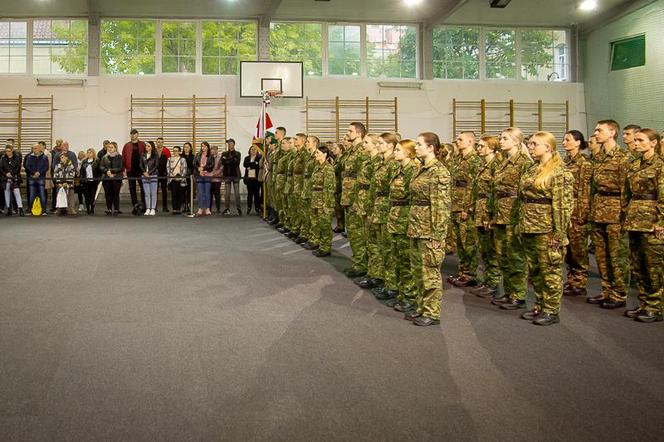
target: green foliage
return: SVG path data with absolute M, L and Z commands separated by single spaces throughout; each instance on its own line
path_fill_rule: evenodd
M 271 59 L 277 61 L 302 61 L 304 64 L 304 71 L 306 75 L 322 75 L 322 28 L 320 24 L 308 23 L 272 23 L 270 33 L 270 51 Z
M 382 41 L 367 41 L 367 71 L 369 77 L 378 77 L 382 76 L 394 78 L 416 78 L 417 28 L 413 26 L 371 25 L 366 27 L 368 33 L 375 31 L 379 28 L 382 28 L 381 32 L 383 36 Z M 398 41 L 389 41 L 388 34 L 401 33 Z
M 81 74 L 86 72 L 88 55 L 88 47 L 87 20 L 67 20 L 63 21 L 52 21 L 52 33 L 56 40 L 69 42 L 61 51 L 52 53 L 51 58 L 52 62 L 59 65 L 64 72 L 72 74 Z
M 479 45 L 480 33 L 479 28 L 452 27 L 448 28 L 435 28 L 433 32 L 433 58 L 434 78 L 469 79 L 479 79 L 480 75 L 479 56 Z
M 202 40 L 203 74 L 226 75 L 239 75 L 239 61 L 251 61 L 256 60 L 256 24 L 252 22 L 203 22 L 202 29 Z
M 153 74 L 155 70 L 155 34 L 156 30 L 154 21 L 116 20 L 102 21 L 101 32 L 101 56 L 103 69 L 106 73 L 117 74 Z
M 361 70 L 360 53 L 360 27 L 356 25 L 330 25 L 328 28 L 328 72 L 332 75 L 359 75 Z
M 521 53 L 522 75 L 523 79 L 528 79 L 532 77 L 536 78 L 553 70 L 554 56 L 553 49 L 556 42 L 556 36 L 562 33 L 564 39 L 564 32 L 560 31 L 540 30 L 523 30 L 521 33 Z
M 162 72 L 168 73 L 187 72 L 195 72 L 196 66 L 196 25 L 192 22 L 179 22 L 181 21 L 168 22 L 164 21 L 162 24 Z

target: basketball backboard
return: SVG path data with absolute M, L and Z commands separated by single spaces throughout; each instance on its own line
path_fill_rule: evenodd
M 270 90 L 282 91 L 280 96 L 287 98 L 303 98 L 303 62 L 251 61 L 242 61 L 240 65 L 240 97 L 253 97 L 260 98 L 263 96 L 262 92 Z

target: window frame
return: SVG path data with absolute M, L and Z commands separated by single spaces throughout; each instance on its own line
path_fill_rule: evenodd
M 26 64 L 27 75 L 31 75 L 35 77 L 44 78 L 87 78 L 90 68 L 89 64 L 90 60 L 89 53 L 90 38 L 89 33 L 89 29 L 90 23 L 88 17 L 64 17 L 50 18 L 36 17 L 30 19 L 28 28 L 29 32 L 29 64 Z M 86 31 L 86 48 L 87 46 L 86 56 L 85 71 L 82 73 L 68 73 L 56 74 L 52 73 L 46 74 L 39 74 L 34 72 L 34 21 L 71 21 L 75 20 L 84 21 L 88 28 Z M 99 62 L 101 68 L 101 44 L 100 42 L 99 51 Z
M 420 68 L 421 47 L 420 42 L 421 25 L 417 23 L 407 22 L 397 23 L 391 22 L 365 22 L 363 31 L 364 45 L 361 49 L 363 51 L 362 55 L 364 59 L 363 67 L 364 71 L 364 78 L 369 79 L 375 79 L 376 81 L 387 80 L 392 80 L 415 81 L 421 79 Z M 368 42 L 366 28 L 368 26 L 395 26 L 414 27 L 416 35 L 415 50 L 415 58 L 414 77 L 392 77 L 388 76 L 382 77 L 381 76 L 373 77 L 369 76 L 368 71 L 368 53 L 367 55 Z
M 155 66 L 155 75 L 160 75 L 170 77 L 202 75 L 202 47 L 201 43 L 202 33 L 202 20 L 193 18 L 191 19 L 178 18 L 176 19 L 157 19 L 156 34 L 158 39 L 155 46 L 155 55 L 157 62 L 157 66 Z M 194 72 L 163 72 L 163 22 L 174 23 L 178 22 L 187 23 L 193 23 L 195 36 Z
M 223 19 L 200 19 L 199 24 L 200 34 L 198 39 L 198 43 L 200 46 L 199 51 L 200 57 L 197 56 L 197 63 L 200 62 L 200 69 L 197 69 L 201 76 L 210 77 L 228 77 L 239 76 L 239 69 L 237 74 L 205 74 L 203 71 L 203 40 L 202 31 L 204 22 L 223 23 L 254 23 L 256 30 L 256 37 L 254 42 L 254 46 L 256 58 L 255 61 L 259 61 L 259 41 L 260 23 L 254 19 L 246 19 L 248 20 L 238 19 L 229 20 Z M 242 60 L 238 60 L 238 62 Z
M 327 60 L 327 50 L 328 52 L 327 43 L 327 22 L 304 20 L 275 20 L 270 22 L 267 28 L 268 32 L 267 40 L 268 42 L 268 57 L 269 61 L 277 61 L 275 62 L 284 61 L 298 61 L 296 60 L 285 60 L 281 59 L 277 60 L 272 60 L 270 39 L 271 27 L 272 23 L 297 24 L 305 25 L 310 24 L 317 24 L 321 26 L 321 75 L 307 75 L 306 69 L 302 78 L 323 78 L 327 76 L 328 65 Z M 304 64 L 304 60 L 300 60 Z
M 324 49 L 324 68 L 325 66 L 323 76 L 340 79 L 349 78 L 367 78 L 366 49 L 366 27 L 368 23 L 348 22 L 331 22 L 325 23 L 324 40 L 325 44 Z M 346 74 L 329 74 L 329 26 L 358 26 L 360 29 L 360 39 L 359 43 L 360 47 L 360 70 L 359 75 L 355 76 Z
M 103 17 L 99 23 L 99 51 L 98 55 L 99 65 L 99 76 L 110 77 L 150 77 L 164 74 L 161 74 L 161 60 L 160 56 L 161 46 L 160 32 L 161 21 L 158 19 L 134 18 L 118 17 Z M 102 41 L 102 26 L 104 21 L 132 21 L 155 22 L 155 69 L 154 73 L 146 74 L 109 73 L 104 71 L 103 66 Z
M 12 77 L 32 75 L 32 62 L 33 54 L 32 47 L 33 19 L 7 18 L 2 18 L 0 22 L 6 22 L 10 23 L 15 22 L 21 23 L 26 22 L 26 49 L 25 72 L 0 72 L 0 77 Z
M 439 78 L 432 75 L 432 80 L 439 81 L 483 81 L 484 71 L 485 56 L 484 47 L 485 49 L 484 40 L 484 27 L 480 25 L 448 24 L 434 26 L 437 28 L 448 28 L 452 27 L 461 28 L 474 28 L 478 30 L 478 78 Z M 433 71 L 433 35 L 432 38 L 432 52 L 431 65 Z

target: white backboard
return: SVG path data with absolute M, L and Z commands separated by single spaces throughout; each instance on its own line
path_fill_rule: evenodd
M 249 61 L 242 61 L 240 65 L 240 97 L 262 97 L 262 91 L 269 90 L 281 90 L 283 97 L 292 98 L 303 98 L 303 62 Z

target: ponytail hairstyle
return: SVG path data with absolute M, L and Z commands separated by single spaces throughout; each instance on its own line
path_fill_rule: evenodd
M 556 139 L 554 135 L 549 132 L 541 131 L 534 134 L 532 137 L 540 139 L 551 148 L 552 158 L 544 164 L 539 164 L 537 177 L 535 178 L 534 185 L 537 189 L 544 190 L 549 184 L 556 168 L 563 167 L 563 162 L 556 148 Z
M 491 150 L 495 153 L 500 150 L 499 149 L 500 145 L 499 143 L 499 139 L 497 137 L 490 134 L 483 134 L 480 136 L 480 140 L 484 141 Z
M 438 135 L 432 132 L 423 132 L 418 135 L 418 137 L 422 136 L 426 145 L 434 147 L 434 153 L 437 158 L 441 148 L 441 144 Z
M 326 155 L 326 161 L 331 163 L 335 158 L 335 156 L 333 152 L 325 145 L 318 145 L 317 150 Z
M 583 133 L 577 130 L 570 130 L 565 133 L 572 136 L 574 140 L 580 142 L 579 150 L 584 150 L 588 148 L 588 143 L 585 139 Z
M 415 159 L 416 157 L 416 142 L 410 139 L 404 139 L 400 141 L 399 140 L 398 144 L 402 150 L 403 150 L 407 157 L 411 159 Z
M 509 127 L 502 131 L 507 134 L 514 142 L 520 146 L 520 151 L 528 156 L 529 156 L 528 150 L 526 145 L 524 142 L 525 137 L 521 129 L 517 127 Z
M 395 133 L 385 132 L 380 135 L 380 138 L 384 140 L 386 143 L 391 144 L 393 149 L 394 149 L 399 142 L 399 139 Z

